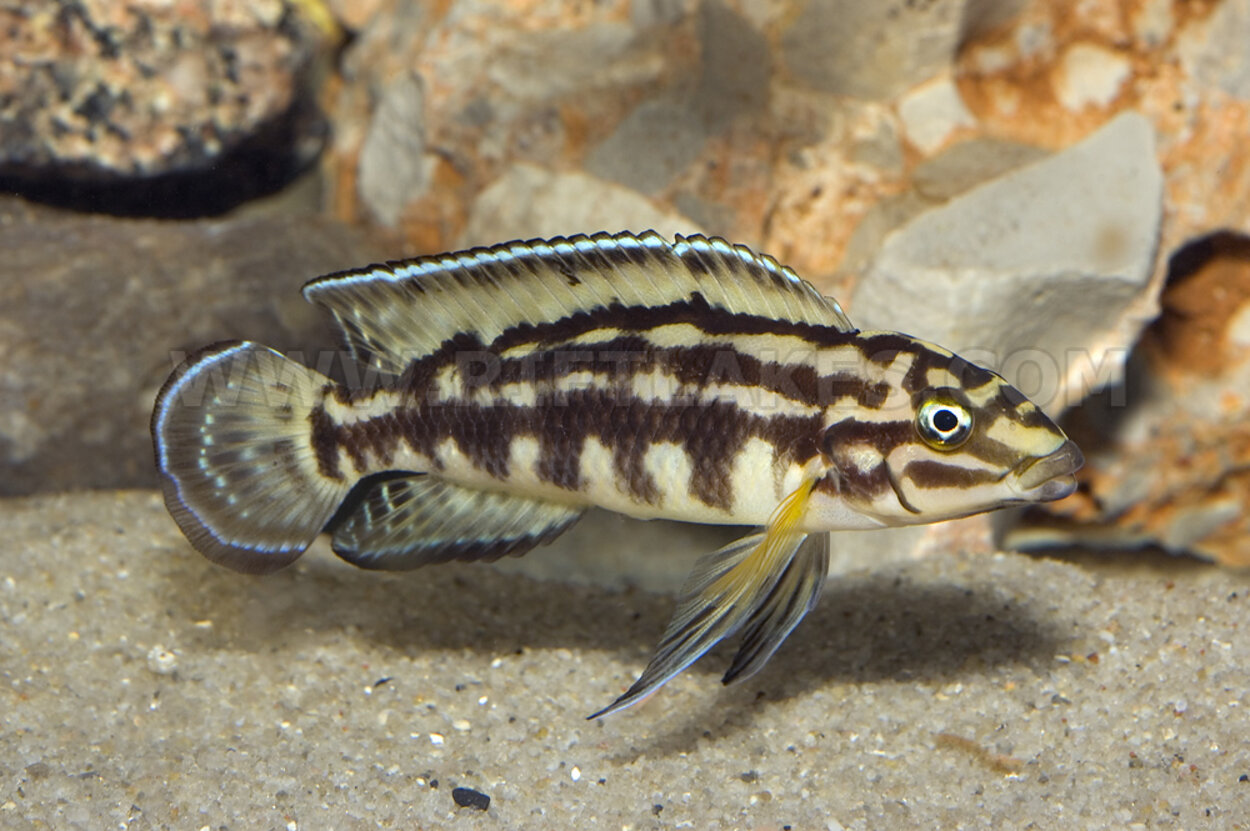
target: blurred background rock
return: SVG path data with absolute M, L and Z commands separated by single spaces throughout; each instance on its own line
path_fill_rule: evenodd
M 1250 810 L 1249 573 L 1200 564 L 1250 565 L 1250 0 L 37 0 L 0 3 L 0 498 L 0 826 L 6 828 L 447 828 L 478 811 L 458 808 L 452 788 L 480 790 L 500 828 L 598 827 L 606 816 L 638 828 L 1243 827 Z M 669 597 L 697 556 L 736 535 L 733 529 L 644 522 L 595 511 L 549 548 L 495 570 L 471 564 L 386 576 L 348 568 L 320 542 L 294 567 L 261 581 L 216 567 L 191 551 L 156 494 L 147 423 L 156 390 L 183 354 L 219 339 L 250 338 L 336 368 L 334 336 L 297 290 L 307 278 L 369 262 L 528 237 L 645 228 L 721 235 L 774 255 L 846 305 L 853 321 L 936 340 L 997 368 L 1062 420 L 1088 456 L 1077 495 L 1040 509 L 909 529 L 835 535 L 833 571 L 846 572 L 763 673 L 730 690 L 716 681 L 730 654 L 712 654 L 634 710 L 590 725 L 580 718 L 618 695 L 642 669 L 673 605 Z M 1068 561 L 983 552 L 1036 546 Z
M 1157 545 L 1230 563 L 1250 564 L 1246 370 L 1250 259 L 1250 1 L 1075 3 L 1054 0 L 887 2 L 844 0 L 543 0 L 416 2 L 405 0 L 81 0 L 0 7 L 0 187 L 11 193 L 0 208 L 0 494 L 155 484 L 145 423 L 152 396 L 179 353 L 219 338 L 245 337 L 312 354 L 334 343 L 296 291 L 305 278 L 356 264 L 527 237 L 621 229 L 716 233 L 772 254 L 845 304 L 857 325 L 897 329 L 940 342 L 999 369 L 1075 430 L 1089 458 L 1080 495 L 1011 524 L 985 519 L 863 538 L 870 547 L 912 557 L 954 541 L 965 549 L 1012 544 Z

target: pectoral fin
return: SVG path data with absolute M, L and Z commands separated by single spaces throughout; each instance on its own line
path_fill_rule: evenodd
M 333 529 L 332 548 L 340 557 L 362 568 L 397 570 L 456 560 L 493 560 L 508 554 L 519 555 L 561 534 L 581 516 L 580 508 L 500 493 L 469 489 L 424 474 L 389 479 L 374 484 L 352 511 Z
M 624 709 L 650 694 L 691 664 L 722 640 L 742 628 L 768 600 L 808 536 L 797 530 L 815 480 L 809 480 L 788 496 L 778 507 L 764 533 L 745 537 L 700 559 L 682 592 L 678 606 L 650 662 L 638 680 L 612 704 L 588 717 L 593 719 Z M 766 636 L 775 629 L 777 644 L 794 625 L 780 631 L 780 622 L 761 631 Z M 761 666 L 771 650 L 758 661 Z

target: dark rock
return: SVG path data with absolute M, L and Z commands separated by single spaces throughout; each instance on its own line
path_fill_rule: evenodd
M 288 109 L 299 90 L 317 39 L 315 27 L 285 14 L 283 3 L 270 0 L 247 4 L 169 4 L 123 0 L 114 4 L 66 3 L 43 9 L 10 4 L 0 12 L 0 50 L 17 58 L 0 62 L 0 163 L 73 168 L 88 176 L 151 175 L 211 160 L 258 126 Z
M 0 188 L 53 204 L 124 214 L 160 215 L 166 205 L 182 216 L 201 199 L 209 204 L 198 215 L 219 212 L 257 194 L 257 180 L 290 177 L 314 158 L 324 141 L 324 123 L 312 101 L 315 60 L 325 31 L 275 0 L 241 4 L 174 4 L 123 0 L 113 3 L 10 4 L 0 11 L 0 54 L 13 57 L 0 62 Z M 214 179 L 208 188 L 195 176 Z M 244 188 L 237 199 L 228 198 L 236 188 Z
M 174 223 L 84 216 L 35 207 L 14 198 L 0 204 L 0 360 L 0 496 L 68 488 L 154 486 L 148 422 L 155 393 L 183 354 L 214 341 L 235 338 L 255 339 L 282 350 L 304 350 L 309 362 L 316 361 L 316 351 L 336 349 L 338 341 L 318 312 L 301 298 L 298 287 L 309 277 L 379 259 L 354 232 L 332 221 L 297 216 Z
M 1226 232 L 1192 242 L 1170 258 L 1167 284 L 1161 296 L 1162 314 L 1146 329 L 1129 359 L 1125 383 L 1093 397 L 1070 415 L 1065 428 L 1087 452 L 1087 464 L 1078 477 L 1081 486 L 1076 497 L 1028 512 L 1028 521 L 1008 536 L 1010 543 L 1028 546 L 1080 544 L 1099 548 L 1159 547 L 1173 554 L 1192 554 L 1241 569 L 1250 566 L 1250 522 L 1245 507 L 1250 501 L 1250 326 L 1250 236 Z
M 452 795 L 457 807 L 466 807 L 475 809 L 481 811 L 485 811 L 489 809 L 491 799 L 489 796 L 473 789 L 462 787 L 453 788 Z

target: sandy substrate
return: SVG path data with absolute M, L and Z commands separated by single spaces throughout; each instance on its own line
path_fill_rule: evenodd
M 0 501 L 0 827 L 73 829 L 586 828 L 1186 828 L 1250 828 L 1250 577 L 1196 564 L 1144 558 L 1076 564 L 1015 555 L 939 557 L 841 576 L 764 672 L 737 687 L 721 688 L 730 650 L 721 648 L 639 707 L 595 723 L 583 718 L 618 695 L 640 671 L 672 608 L 672 598 L 642 590 L 566 585 L 468 564 L 394 575 L 357 572 L 319 547 L 287 572 L 259 580 L 217 568 L 190 551 L 153 493 L 135 491 Z M 564 545 L 627 559 L 631 546 L 654 549 L 664 534 L 595 520 L 577 528 Z M 456 787 L 490 796 L 488 810 L 457 806 Z M 673 535 L 685 547 L 697 536 Z

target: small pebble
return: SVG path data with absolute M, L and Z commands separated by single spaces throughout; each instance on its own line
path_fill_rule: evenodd
M 155 645 L 147 654 L 147 665 L 152 672 L 161 675 L 171 675 L 177 668 L 177 658 L 176 654 L 160 645 Z
M 460 731 L 467 731 L 471 729 L 471 723 L 466 719 L 461 718 L 453 721 L 452 725 L 455 730 Z
M 438 733 L 430 733 L 429 738 L 432 744 L 436 746 L 441 746 L 445 743 L 445 738 L 442 734 Z
M 490 803 L 490 796 L 469 788 L 458 787 L 453 789 L 452 793 L 453 799 L 458 807 L 469 807 L 477 810 L 484 811 L 488 810 Z
M 579 766 L 573 766 L 570 771 L 570 776 L 573 782 L 578 782 L 581 778 L 581 772 Z

